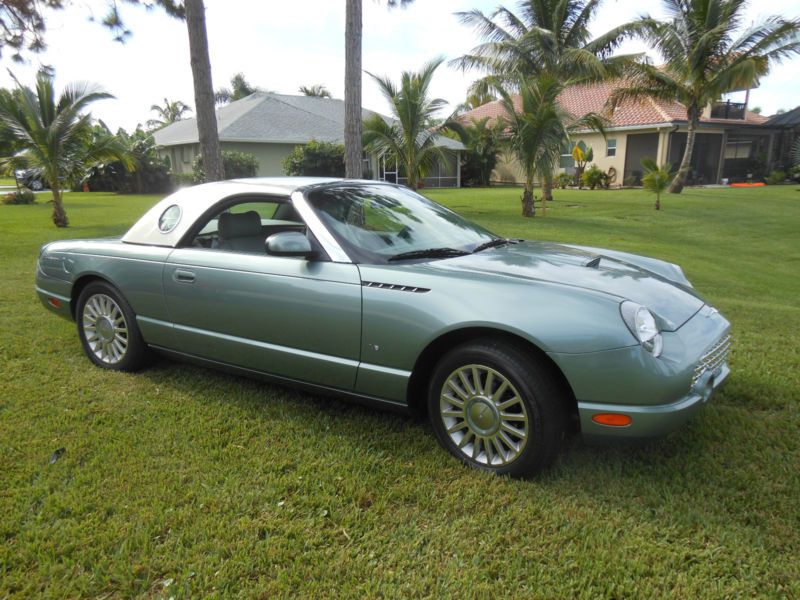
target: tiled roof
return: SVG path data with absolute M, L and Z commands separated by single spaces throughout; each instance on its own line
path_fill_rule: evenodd
M 612 92 L 621 85 L 620 79 L 604 82 L 570 86 L 559 95 L 558 102 L 564 110 L 577 117 L 593 112 L 601 114 L 610 120 L 609 127 L 619 128 L 661 124 L 677 121 L 687 121 L 686 109 L 679 102 L 657 100 L 650 98 L 639 100 L 627 100 L 620 104 L 612 114 L 606 104 Z M 494 119 L 504 114 L 504 110 L 501 101 L 497 100 L 484 105 L 462 114 L 459 118 L 464 122 L 488 117 Z M 734 124 L 760 124 L 765 122 L 767 118 L 748 111 L 745 119 L 700 119 L 705 123 Z M 515 108 L 520 109 L 520 99 L 518 95 L 514 99 Z

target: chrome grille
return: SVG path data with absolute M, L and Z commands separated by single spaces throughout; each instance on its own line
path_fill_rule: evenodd
M 730 335 L 726 335 L 717 342 L 707 353 L 703 355 L 695 368 L 692 383 L 693 384 L 707 371 L 713 371 L 723 364 L 727 359 L 731 344 L 732 339 Z

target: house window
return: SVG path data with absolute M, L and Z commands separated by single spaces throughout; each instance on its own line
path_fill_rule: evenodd
M 572 155 L 572 146 L 568 143 L 564 143 L 566 144 L 562 144 L 561 151 L 560 162 L 559 167 L 565 169 L 571 169 L 575 167 L 575 163 L 574 159 Z
M 607 139 L 607 148 L 606 157 L 612 157 L 616 156 L 617 144 L 617 139 Z
M 189 149 L 185 146 L 181 146 L 180 148 L 181 160 L 183 163 L 187 163 L 191 162 L 191 157 L 190 152 L 186 151 Z

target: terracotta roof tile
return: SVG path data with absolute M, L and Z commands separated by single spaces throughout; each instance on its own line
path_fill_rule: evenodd
M 628 100 L 620 104 L 612 114 L 605 104 L 613 91 L 620 86 L 620 80 L 570 86 L 559 95 L 559 103 L 563 109 L 576 116 L 582 116 L 593 111 L 603 115 L 610 120 L 609 127 L 629 127 L 687 120 L 686 109 L 677 101 L 666 101 L 647 98 L 640 100 Z M 464 113 L 459 117 L 462 122 L 484 118 L 496 119 L 504 113 L 501 101 L 497 100 Z M 701 122 L 728 124 L 740 123 L 759 124 L 767 121 L 766 117 L 747 111 L 745 119 L 701 119 Z M 520 99 L 518 95 L 514 99 L 515 108 L 520 109 Z

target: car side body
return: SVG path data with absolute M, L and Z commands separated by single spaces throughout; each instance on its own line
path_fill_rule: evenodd
M 76 302 L 86 284 L 102 280 L 121 292 L 134 313 L 145 344 L 166 354 L 318 391 L 338 394 L 404 411 L 423 409 L 429 379 L 441 355 L 470 339 L 498 338 L 536 357 L 563 387 L 574 427 L 588 438 L 647 438 L 672 432 L 693 415 L 728 376 L 729 322 L 699 296 L 676 264 L 610 250 L 522 240 L 481 252 L 442 259 L 375 264 L 354 261 L 308 203 L 308 193 L 344 185 L 396 187 L 386 184 L 319 179 L 287 178 L 221 182 L 184 189 L 159 202 L 119 239 L 57 241 L 43 246 L 38 263 L 35 288 L 44 306 L 64 318 L 76 320 Z M 241 199 L 265 198 L 290 207 L 303 223 L 302 231 L 314 243 L 314 258 L 281 256 L 196 246 L 203 233 L 196 228 L 211 214 Z M 655 317 L 663 347 L 657 356 L 644 348 L 620 314 L 625 302 L 649 307 Z M 298 231 L 298 221 L 262 220 L 261 244 L 279 232 Z M 622 426 L 604 422 L 596 416 L 620 413 L 631 419 Z

